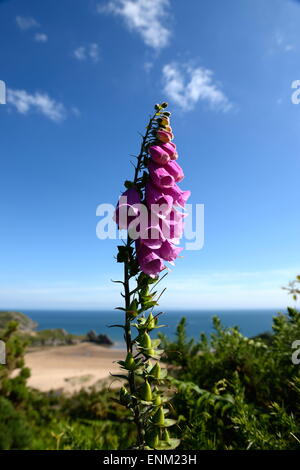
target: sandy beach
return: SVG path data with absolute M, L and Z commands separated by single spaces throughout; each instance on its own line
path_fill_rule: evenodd
M 108 386 L 116 387 L 120 386 L 120 382 L 109 376 L 110 373 L 119 373 L 119 365 L 115 362 L 124 358 L 124 351 L 117 349 L 108 348 L 86 342 L 75 345 L 54 347 L 41 348 L 37 350 L 28 352 L 25 357 L 26 366 L 30 368 L 31 372 L 31 376 L 28 380 L 28 385 L 41 391 L 58 390 L 62 390 L 68 393 L 72 393 L 81 389 L 89 387 L 96 384 L 104 384 Z

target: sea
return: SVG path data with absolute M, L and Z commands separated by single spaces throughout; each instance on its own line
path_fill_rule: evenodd
M 213 316 L 218 316 L 225 327 L 229 327 L 238 326 L 242 334 L 248 337 L 251 337 L 264 332 L 272 332 L 272 318 L 277 315 L 279 310 L 273 309 L 263 310 L 230 310 L 220 313 L 216 310 L 168 311 L 160 316 L 160 323 L 167 326 L 154 332 L 160 331 L 165 334 L 171 339 L 175 338 L 176 327 L 183 316 L 187 318 L 187 334 L 188 338 L 198 339 L 201 333 L 205 333 L 209 336 L 213 331 L 213 327 L 212 320 Z M 80 335 L 85 335 L 89 330 L 94 330 L 99 334 L 105 334 L 109 336 L 115 344 L 114 347 L 119 348 L 124 348 L 123 331 L 121 328 L 111 328 L 110 325 L 124 323 L 123 318 L 123 312 L 119 311 L 71 310 L 23 310 L 23 312 L 35 321 L 38 325 L 37 330 L 59 328 L 65 329 L 69 333 Z

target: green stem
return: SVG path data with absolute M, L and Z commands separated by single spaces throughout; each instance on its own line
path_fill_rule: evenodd
M 156 116 L 156 111 L 155 114 L 150 118 L 145 135 L 143 138 L 140 151 L 137 161 L 137 165 L 135 169 L 134 179 L 133 181 L 136 185 L 139 175 L 141 169 L 143 156 L 146 143 L 149 136 L 149 131 L 151 130 L 153 122 Z M 133 401 L 134 411 L 134 420 L 137 428 L 138 436 L 137 443 L 140 448 L 144 448 L 144 433 L 143 424 L 141 418 L 139 406 L 136 400 Z M 129 257 L 124 263 L 124 284 L 125 306 L 126 310 L 129 310 L 131 300 L 130 287 L 129 283 L 130 279 L 129 268 Z M 132 353 L 133 347 L 133 343 L 131 337 L 131 322 L 130 315 L 126 311 L 125 318 L 125 337 L 127 353 Z M 135 375 L 134 371 L 130 371 L 128 376 L 129 382 L 130 394 L 136 396 L 137 391 L 136 386 Z M 132 242 L 132 241 L 128 234 L 126 246 L 129 248 Z

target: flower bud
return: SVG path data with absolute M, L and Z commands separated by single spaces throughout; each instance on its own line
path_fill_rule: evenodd
M 157 395 L 155 399 L 153 401 L 154 406 L 160 406 L 162 403 L 161 396 L 159 395 Z
M 140 395 L 142 399 L 143 400 L 148 402 L 152 400 L 152 392 L 151 387 L 147 380 L 146 380 L 141 387 L 141 395 Z
M 119 398 L 122 405 L 127 405 L 127 404 L 129 400 L 129 394 L 127 390 L 123 385 L 120 390 Z
M 135 361 L 133 357 L 132 353 L 129 352 L 127 355 L 125 362 L 125 368 L 128 370 L 133 370 L 135 367 Z
M 146 325 L 148 330 L 153 330 L 151 329 L 155 328 L 156 324 L 155 318 L 153 317 L 152 313 L 150 313 L 147 319 Z
M 166 441 L 169 445 L 170 443 L 170 437 L 169 433 L 167 429 L 164 429 L 163 432 L 162 436 L 162 440 Z
M 168 126 L 170 125 L 170 121 L 168 117 L 166 116 L 162 116 L 160 120 L 160 124 L 164 126 Z
M 146 433 L 145 439 L 146 443 L 149 447 L 154 448 L 157 446 L 158 446 L 159 440 L 159 431 L 156 429 L 152 429 L 147 432 Z
M 140 344 L 143 348 L 147 349 L 151 348 L 152 344 L 150 336 L 145 332 L 142 336 L 140 340 Z
M 155 406 L 160 406 L 162 403 L 161 394 L 160 396 L 159 391 L 157 387 L 155 386 L 153 390 L 154 395 L 153 404 Z
M 164 426 L 165 419 L 164 416 L 163 408 L 160 406 L 156 412 L 153 417 L 153 423 L 158 426 Z
M 164 130 L 161 129 L 156 132 L 156 134 L 157 138 L 162 142 L 166 143 L 171 141 L 173 138 L 174 137 L 173 134 Z
M 156 363 L 153 367 L 150 372 L 150 376 L 151 375 L 157 379 L 160 379 L 161 374 L 161 370 L 160 366 L 158 362 L 156 362 Z
M 145 354 L 149 356 L 154 356 L 155 354 L 155 350 L 152 348 L 148 349 L 150 350 L 145 351 L 144 355 Z
M 134 188 L 135 187 L 135 183 L 131 181 L 127 180 L 124 182 L 124 186 L 126 187 L 126 189 Z

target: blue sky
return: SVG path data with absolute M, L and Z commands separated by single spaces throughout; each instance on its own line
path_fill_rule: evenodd
M 123 181 L 131 177 L 130 154 L 137 153 L 140 141 L 138 132 L 143 132 L 148 116 L 156 102 L 167 100 L 172 114 L 172 125 L 186 177 L 180 187 L 192 190 L 191 202 L 205 204 L 205 245 L 201 251 L 186 251 L 166 281 L 168 289 L 161 303 L 162 308 L 280 308 L 291 302 L 280 288 L 298 274 L 300 257 L 299 180 L 300 106 L 291 103 L 292 82 L 300 78 L 300 3 L 292 0 L 218 0 L 185 2 L 178 0 L 84 0 L 38 1 L 0 0 L 0 77 L 7 85 L 7 105 L 0 105 L 1 147 L 0 184 L 0 308 L 111 308 L 120 303 L 119 289 L 109 281 L 121 277 L 121 266 L 114 262 L 117 242 L 112 240 L 100 241 L 96 236 L 96 206 L 101 203 L 114 203 L 120 193 Z

